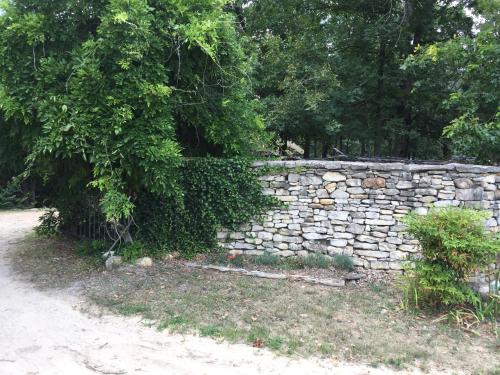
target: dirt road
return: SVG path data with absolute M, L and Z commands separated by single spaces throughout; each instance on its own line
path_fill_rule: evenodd
M 74 289 L 50 292 L 40 292 L 18 278 L 10 269 L 5 255 L 35 226 L 40 212 L 33 210 L 20 211 L 0 211 L 0 375 L 35 374 L 72 374 L 267 374 L 350 374 L 386 374 L 392 372 L 387 369 L 374 369 L 369 367 L 336 363 L 326 360 L 297 360 L 276 356 L 268 351 L 255 349 L 244 345 L 230 345 L 203 338 L 192 336 L 173 335 L 143 326 L 135 319 L 107 316 L 100 318 L 85 315 L 75 307 L 79 302 L 79 295 Z

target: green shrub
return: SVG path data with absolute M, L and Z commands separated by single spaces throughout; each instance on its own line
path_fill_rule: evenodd
M 280 261 L 280 257 L 276 255 L 267 252 L 262 255 L 256 256 L 254 259 L 254 263 L 258 265 L 271 266 L 276 266 L 278 265 Z
M 28 196 L 20 192 L 19 184 L 14 180 L 10 182 L 4 187 L 0 187 L 0 209 L 22 208 L 28 206 Z
M 312 254 L 304 257 L 300 257 L 300 258 L 303 262 L 305 268 L 318 268 L 323 269 L 330 268 L 333 264 L 333 262 L 331 258 L 326 256 L 322 254 Z
M 100 239 L 99 240 L 83 241 L 79 242 L 76 248 L 76 253 L 81 256 L 100 257 L 107 251 L 110 245 L 107 241 Z
M 354 264 L 352 258 L 346 255 L 340 254 L 338 254 L 333 257 L 333 262 L 332 262 L 334 267 L 343 270 L 350 271 L 354 270 Z
M 146 249 L 145 245 L 139 241 L 135 241 L 132 243 L 126 244 L 119 249 L 118 253 L 123 257 L 124 261 L 133 263 L 139 258 L 148 255 Z
M 52 209 L 42 215 L 39 219 L 40 224 L 35 229 L 36 233 L 41 236 L 45 236 L 49 237 L 54 236 L 59 233 L 60 222 L 60 218 L 56 210 Z
M 453 208 L 433 209 L 425 216 L 409 215 L 405 221 L 408 227 L 408 233 L 420 241 L 422 257 L 414 260 L 414 265 L 406 268 L 404 282 L 405 302 L 407 306 L 441 308 L 447 308 L 463 306 L 477 306 L 480 300 L 479 296 L 469 287 L 468 280 L 474 271 L 485 269 L 487 265 L 493 262 L 495 256 L 500 250 L 500 243 L 499 238 L 487 233 L 484 228 L 484 223 L 487 213 L 469 209 Z

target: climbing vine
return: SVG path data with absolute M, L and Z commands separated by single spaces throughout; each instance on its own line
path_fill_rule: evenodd
M 258 179 L 261 172 L 251 167 L 250 161 L 245 159 L 196 158 L 185 160 L 178 172 L 177 179 L 181 188 L 179 194 L 166 199 L 160 195 L 148 193 L 140 194 L 136 202 L 135 219 L 138 227 L 136 237 L 151 245 L 155 252 L 170 251 L 179 251 L 188 257 L 197 253 L 214 250 L 217 246 L 217 230 L 221 228 L 235 229 L 252 218 L 260 215 L 277 204 L 275 199 L 262 194 L 261 184 Z

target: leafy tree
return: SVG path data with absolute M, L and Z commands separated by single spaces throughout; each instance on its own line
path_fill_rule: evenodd
M 328 148 L 333 144 L 347 153 L 367 155 L 390 155 L 425 158 L 445 157 L 449 151 L 442 137 L 443 128 L 451 120 L 444 106 L 439 107 L 443 97 L 437 90 L 430 90 L 431 95 L 419 84 L 426 80 L 437 80 L 421 70 L 402 69 L 404 62 L 413 56 L 416 49 L 451 39 L 456 35 L 472 37 L 473 21 L 466 11 L 469 1 L 406 0 L 402 1 L 385 0 L 369 1 L 286 0 L 278 2 L 267 0 L 246 2 L 243 12 L 246 18 L 245 31 L 256 42 L 258 65 L 255 74 L 257 92 L 264 102 L 266 120 L 272 129 L 278 129 L 284 138 L 290 137 L 308 148 L 308 134 L 315 136 L 322 145 Z M 306 106 L 314 98 L 321 98 L 318 105 Z M 303 77 L 314 90 L 304 90 Z M 300 113 L 304 113 L 317 121 L 310 122 Z M 286 127 L 293 127 L 294 133 L 281 131 Z M 297 72 L 316 72 L 296 75 Z M 331 79 L 324 81 L 325 74 Z M 297 98 L 294 102 L 287 98 Z M 285 86 L 290 81 L 294 84 Z
M 142 0 L 56 1 L 12 0 L 3 3 L 4 12 L 0 17 L 0 127 L 7 130 L 11 136 L 25 140 L 16 155 L 27 155 L 28 173 L 41 175 L 50 187 L 49 201 L 62 211 L 71 212 L 77 201 L 92 193 L 102 196 L 102 204 L 108 220 L 116 222 L 128 218 L 134 207 L 134 196 L 142 190 L 165 196 L 181 194 L 175 177 L 182 155 L 242 155 L 261 146 L 263 125 L 255 113 L 248 77 L 249 66 L 235 29 L 235 17 L 226 8 L 228 0 Z M 7 160 L 2 152 L 2 164 Z
M 416 54 L 410 57 L 404 67 L 417 72 L 420 79 L 414 93 L 418 98 L 424 90 L 434 103 L 434 109 L 439 107 L 443 114 L 444 134 L 451 142 L 453 151 L 456 155 L 473 157 L 480 162 L 495 163 L 500 162 L 500 52 L 498 20 L 499 6 L 489 2 L 480 3 L 478 10 L 482 13 L 483 23 L 475 36 L 458 36 L 446 41 L 435 43 L 422 48 L 418 48 Z

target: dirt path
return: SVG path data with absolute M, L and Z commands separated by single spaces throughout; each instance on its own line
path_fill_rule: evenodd
M 36 290 L 30 285 L 19 280 L 9 269 L 4 255 L 36 225 L 39 212 L 32 210 L 22 211 L 0 211 L 0 374 L 177 374 L 388 374 L 390 369 L 374 369 L 369 367 L 335 363 L 327 360 L 294 360 L 283 357 L 276 357 L 268 351 L 254 349 L 245 345 L 231 345 L 193 336 L 172 335 L 145 327 L 133 319 L 108 316 L 101 318 L 88 317 L 74 308 L 78 301 L 78 294 L 70 290 L 47 293 Z

